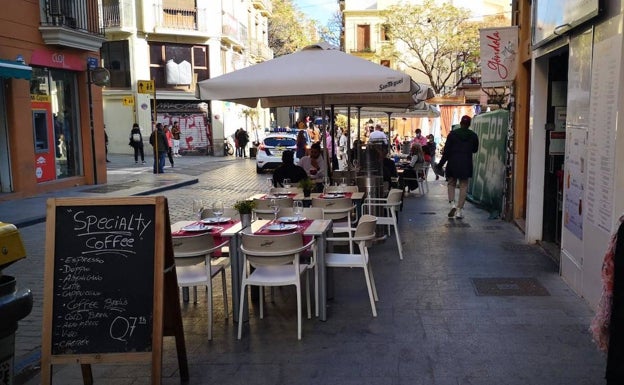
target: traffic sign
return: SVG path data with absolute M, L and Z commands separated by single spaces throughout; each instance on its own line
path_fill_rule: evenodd
M 122 104 L 125 106 L 132 106 L 135 104 L 133 96 L 124 96 L 122 100 Z
M 138 83 L 138 93 L 147 94 L 153 94 L 155 90 L 154 80 L 139 80 Z

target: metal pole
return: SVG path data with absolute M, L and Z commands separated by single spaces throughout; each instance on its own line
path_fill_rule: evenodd
M 95 144 L 94 123 L 93 112 L 92 89 L 92 71 L 89 67 L 87 71 L 88 81 L 88 96 L 89 110 L 90 124 L 91 140 L 92 154 L 93 168 L 94 184 L 98 185 L 97 170 L 96 149 Z

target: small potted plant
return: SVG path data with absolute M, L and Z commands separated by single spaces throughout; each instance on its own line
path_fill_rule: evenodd
M 255 202 L 252 200 L 240 200 L 235 202 L 233 206 L 234 209 L 237 210 L 240 215 L 241 222 L 243 227 L 248 227 L 251 223 L 251 216 L 252 212 L 255 207 Z
M 314 181 L 308 178 L 305 178 L 300 181 L 298 185 L 303 191 L 304 195 L 304 197 L 310 197 L 312 190 L 315 188 L 316 184 Z

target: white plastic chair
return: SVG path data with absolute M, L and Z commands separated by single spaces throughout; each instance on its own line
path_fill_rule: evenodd
M 376 238 L 375 230 L 377 218 L 371 215 L 363 215 L 360 219 L 355 231 L 349 235 L 349 241 L 358 244 L 359 253 L 350 252 L 349 254 L 339 253 L 328 253 L 325 257 L 325 263 L 327 267 L 336 267 L 363 268 L 367 287 L 373 316 L 377 316 L 375 301 L 378 301 L 377 291 L 375 286 L 373 274 L 369 258 L 368 247 L 371 241 Z M 341 241 L 344 239 L 331 237 L 326 240 L 330 242 L 337 240 Z
M 276 204 L 281 208 L 285 208 L 292 207 L 293 203 L 293 198 L 274 198 L 276 199 L 254 199 L 255 207 L 252 214 L 253 219 L 273 219 L 274 215 L 273 210 L 271 206 L 272 200 L 275 200 Z M 278 212 L 278 216 L 280 215 Z
M 353 223 L 358 219 L 352 220 L 352 215 L 355 211 L 356 207 L 352 202 L 351 198 L 321 199 L 323 198 L 312 198 L 311 206 L 315 208 L 321 208 L 323 211 L 323 219 L 332 219 L 332 227 L 333 233 L 350 233 L 353 229 Z M 352 243 L 349 243 L 350 253 L 353 253 Z
M 399 230 L 398 226 L 397 213 L 402 201 L 401 199 L 403 191 L 399 189 L 391 189 L 386 198 L 365 198 L 363 205 L 363 211 L 369 213 L 373 212 L 372 207 L 382 207 L 385 216 L 377 215 L 377 224 L 383 225 L 387 225 L 390 231 L 390 226 L 394 227 L 394 231 L 400 258 L 402 261 L 403 257 L 403 253 Z
M 213 309 L 212 280 L 217 274 L 221 274 L 225 316 L 226 320 L 229 316 L 225 272 L 226 263 L 211 264 L 211 254 L 216 251 L 227 245 L 227 241 L 215 246 L 212 234 L 208 233 L 201 233 L 201 234 L 190 236 L 172 236 L 173 247 L 178 285 L 183 288 L 186 287 L 193 287 L 194 302 L 197 303 L 197 286 L 207 286 L 208 326 L 208 339 L 212 341 L 213 317 Z
M 314 260 L 316 256 L 315 239 L 304 245 L 302 235 L 298 233 L 294 233 L 282 235 L 258 235 L 241 233 L 241 248 L 245 270 L 242 278 L 238 330 L 238 339 L 241 339 L 243 322 L 242 318 L 246 286 L 252 285 L 260 287 L 260 318 L 263 318 L 263 286 L 282 286 L 295 285 L 297 296 L 298 339 L 301 340 L 302 328 L 301 313 L 302 309 L 301 302 L 301 275 L 306 272 L 306 290 L 308 318 L 312 318 L 310 304 L 308 264 L 301 264 L 299 258 L 301 252 L 312 247 Z M 255 267 L 251 273 L 249 266 Z

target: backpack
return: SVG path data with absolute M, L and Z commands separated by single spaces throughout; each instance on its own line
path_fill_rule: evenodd
M 141 140 L 141 135 L 138 133 L 133 133 L 132 136 L 132 140 L 135 142 L 140 142 Z

